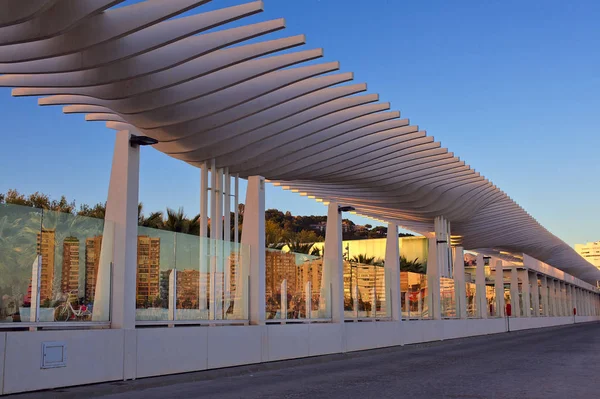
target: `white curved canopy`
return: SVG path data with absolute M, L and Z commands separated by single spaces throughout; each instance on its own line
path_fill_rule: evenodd
M 0 86 L 15 87 L 14 96 L 45 96 L 38 101 L 42 105 L 64 105 L 64 113 L 86 113 L 86 120 L 104 121 L 113 129 L 128 129 L 160 140 L 154 148 L 197 167 L 214 158 L 218 167 L 225 167 L 241 176 L 260 175 L 285 188 L 323 200 L 353 205 L 360 214 L 392 222 L 430 236 L 434 218 L 441 215 L 452 222 L 453 236 L 466 248 L 525 253 L 593 284 L 600 279 L 600 272 L 537 222 L 503 192 L 409 121 L 374 94 L 360 94 L 368 89 L 364 83 L 352 83 L 352 73 L 332 73 L 340 69 L 337 62 L 301 64 L 324 56 L 321 49 L 285 51 L 304 44 L 303 35 L 244 44 L 248 40 L 285 28 L 281 19 L 230 28 L 213 29 L 263 11 L 261 0 L 214 11 L 173 18 L 210 0 L 147 0 L 130 6 L 110 8 L 123 0 L 0 0 Z

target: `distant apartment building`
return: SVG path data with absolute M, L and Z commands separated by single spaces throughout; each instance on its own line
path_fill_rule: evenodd
M 181 308 L 197 308 L 199 301 L 200 275 L 199 270 L 188 269 L 186 270 L 178 271 L 176 279 L 177 295 L 177 299 Z
M 42 229 L 40 233 L 37 234 L 37 252 L 42 258 L 42 266 L 40 276 L 40 301 L 42 302 L 48 299 L 53 299 L 53 287 L 55 267 L 55 229 Z
M 93 301 L 94 299 L 97 278 L 99 265 L 101 245 L 102 245 L 102 236 L 94 236 L 86 239 L 85 250 L 85 298 L 89 301 Z
M 290 253 L 286 253 L 279 251 L 266 251 L 266 297 L 268 298 L 273 296 L 280 291 L 282 281 L 287 279 L 287 289 L 288 293 L 295 293 L 297 288 L 297 277 L 298 273 L 296 263 L 296 258 L 294 254 Z
M 575 244 L 575 251 L 585 259 L 591 263 L 595 266 L 600 269 L 600 240 L 595 242 L 589 242 L 585 244 Z
M 63 242 L 63 256 L 61 280 L 61 293 L 69 293 L 72 291 L 78 290 L 79 286 L 79 272 L 80 262 L 79 249 L 80 243 L 78 238 L 74 237 L 66 237 Z
M 145 304 L 151 303 L 159 296 L 160 290 L 160 238 L 145 236 L 138 236 L 137 261 L 136 296 L 136 303 L 141 306 Z

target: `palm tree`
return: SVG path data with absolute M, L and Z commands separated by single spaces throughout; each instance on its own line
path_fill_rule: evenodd
M 376 258 L 374 257 L 367 256 L 366 254 L 358 254 L 360 255 L 353 256 L 351 259 L 352 262 L 369 265 L 374 265 L 375 263 Z
M 163 224 L 165 230 L 176 232 L 187 233 L 189 230 L 189 222 L 188 222 L 182 206 L 176 211 L 170 208 L 167 208 L 167 217 Z
M 314 244 L 315 243 L 303 243 L 293 239 L 289 241 L 288 240 L 287 245 L 290 251 L 291 252 L 305 254 L 312 254 L 311 250 Z
M 420 262 L 418 262 L 418 258 L 413 259 L 415 260 L 409 261 L 405 256 L 401 256 L 400 259 L 400 270 L 404 272 L 410 272 L 424 274 L 426 273 L 426 264 L 424 264 Z

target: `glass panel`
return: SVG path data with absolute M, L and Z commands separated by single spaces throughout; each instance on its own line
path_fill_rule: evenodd
M 474 283 L 467 282 L 466 285 L 467 312 L 467 317 L 477 317 L 476 293 L 476 284 Z
M 32 300 L 31 295 L 32 265 L 37 261 L 38 245 L 40 238 L 42 219 L 42 214 L 41 210 L 29 207 L 7 204 L 0 204 L 0 323 L 22 322 L 29 322 L 31 317 L 30 311 Z
M 42 258 L 42 267 L 40 271 L 40 304 L 39 321 L 99 321 L 109 321 L 110 273 L 110 265 L 112 261 L 112 251 L 102 251 L 102 242 L 104 233 L 104 220 L 54 211 L 43 210 L 42 229 L 38 239 L 38 248 Z M 101 296 L 101 306 L 94 316 L 94 304 L 97 295 Z M 110 237 L 114 236 L 111 230 Z
M 248 313 L 248 300 L 250 257 L 250 247 L 239 243 L 227 242 L 225 248 L 225 253 L 228 259 L 225 264 L 229 266 L 229 274 L 225 274 L 225 295 L 227 303 L 224 307 L 224 318 L 230 320 L 247 320 L 249 316 Z
M 306 254 L 280 251 L 272 249 L 266 249 L 266 319 L 298 319 L 330 317 L 330 302 L 328 298 L 330 290 L 326 287 L 322 287 L 323 261 L 318 257 Z
M 486 285 L 487 312 L 489 317 L 494 317 L 497 315 L 496 308 L 496 300 L 495 287 L 492 285 Z
M 375 269 L 377 270 L 376 283 L 376 290 L 377 296 L 376 305 L 376 316 L 379 318 L 387 318 L 391 317 L 391 308 L 392 304 L 391 299 L 391 287 L 388 285 L 391 280 L 390 271 L 383 266 L 379 266 Z
M 386 271 L 383 265 L 371 265 L 353 262 L 344 261 L 344 305 L 345 317 L 349 319 L 354 318 L 363 318 L 388 317 L 392 314 L 386 304 L 386 297 L 390 295 L 386 291 Z
M 454 280 L 450 278 L 440 277 L 441 313 L 442 317 L 447 318 L 452 318 L 456 317 L 456 308 L 455 285 Z
M 344 261 L 344 274 L 343 278 L 344 284 L 344 312 L 345 318 L 356 318 L 357 316 L 358 303 L 357 300 L 358 296 L 357 287 L 357 276 L 356 265 L 348 261 Z
M 177 250 L 174 232 L 144 227 L 138 227 L 136 287 L 136 320 L 146 321 L 169 320 L 169 281 L 171 270 L 176 269 L 176 254 Z
M 403 319 L 410 319 L 409 293 L 408 276 L 408 272 L 400 272 L 400 279 L 401 301 L 401 313 Z
M 424 274 L 418 274 L 420 281 L 420 290 L 418 299 L 420 304 L 420 312 L 421 318 L 425 319 L 429 319 L 431 317 L 430 314 L 427 300 L 428 290 L 428 285 L 427 276 Z

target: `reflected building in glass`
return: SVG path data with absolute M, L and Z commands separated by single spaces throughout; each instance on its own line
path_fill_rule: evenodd
M 199 270 L 187 269 L 182 271 L 178 271 L 176 279 L 177 293 L 177 299 L 181 308 L 197 308 L 199 301 L 200 275 Z
M 283 280 L 287 280 L 287 284 L 288 292 L 295 292 L 297 287 L 297 275 L 296 256 L 292 253 L 287 253 L 279 251 L 271 251 L 267 250 L 265 258 L 266 264 L 266 297 L 268 298 L 279 292 L 280 292 L 281 283 Z
M 141 305 L 150 303 L 159 297 L 160 287 L 160 238 L 145 236 L 138 236 L 137 261 L 136 296 L 136 302 Z
M 95 293 L 96 283 L 98 272 L 100 256 L 100 252 L 102 243 L 102 236 L 94 236 L 86 239 L 85 250 L 85 298 L 89 301 L 93 301 Z
M 61 281 L 61 289 L 62 293 L 68 293 L 79 289 L 79 276 L 80 258 L 79 254 L 80 244 L 79 239 L 75 237 L 68 237 L 63 240 L 63 255 Z
M 55 229 L 42 229 L 40 233 L 37 233 L 37 252 L 42 258 L 42 267 L 40 279 L 40 301 L 42 301 L 53 298 L 53 287 L 55 267 Z

